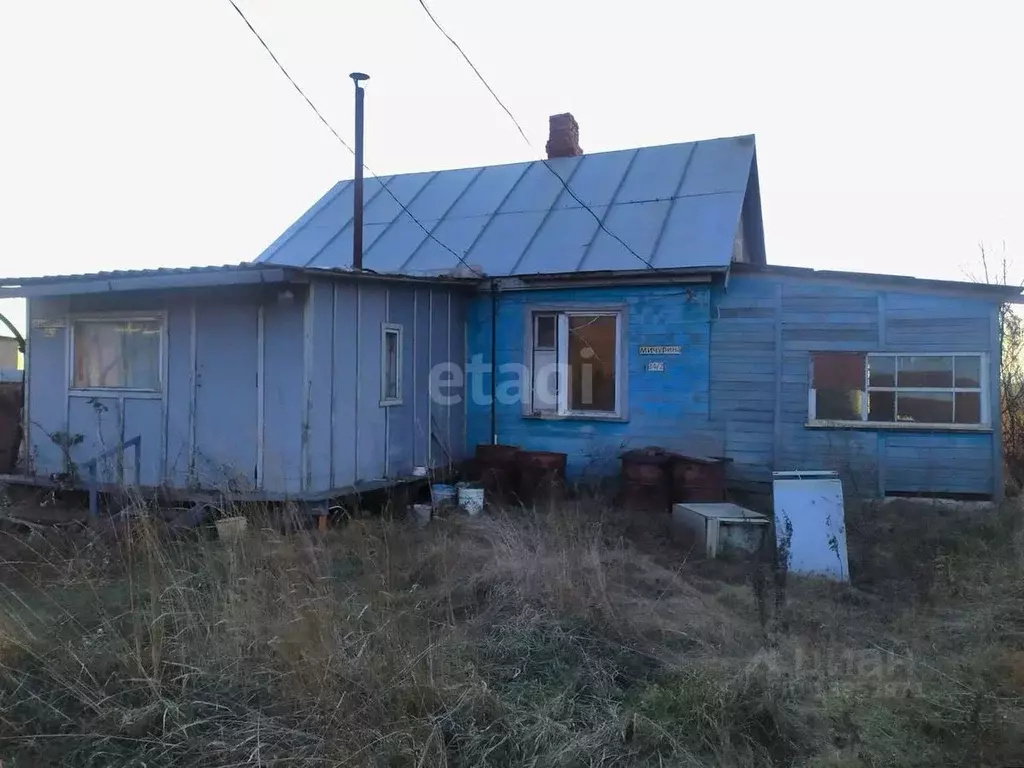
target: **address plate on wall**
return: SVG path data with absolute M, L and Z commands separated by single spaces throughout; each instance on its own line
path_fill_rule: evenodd
M 639 355 L 679 355 L 681 352 L 681 346 L 639 346 Z

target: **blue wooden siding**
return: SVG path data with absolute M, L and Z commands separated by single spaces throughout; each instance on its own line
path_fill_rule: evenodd
M 70 453 L 78 466 L 138 435 L 142 437 L 140 477 L 143 484 L 245 491 L 256 489 L 279 497 L 321 494 L 361 482 L 409 474 L 414 464 L 443 463 L 445 455 L 430 446 L 432 415 L 437 436 L 454 458 L 462 458 L 464 445 L 462 404 L 446 409 L 432 404 L 426 394 L 430 368 L 451 359 L 460 364 L 465 358 L 463 296 L 447 288 L 366 282 L 317 281 L 293 287 L 291 300 L 259 287 L 100 294 L 30 301 L 30 317 L 52 321 L 51 329 L 31 328 L 29 370 L 29 448 L 36 474 L 63 471 L 63 453 L 49 436 L 64 432 L 84 436 Z M 104 312 L 161 313 L 166 316 L 164 384 L 162 394 L 69 391 L 69 323 L 75 314 Z M 381 323 L 394 322 L 403 326 L 402 406 L 380 406 Z M 116 482 L 119 468 L 128 482 L 134 478 L 134 456 L 126 455 L 120 468 L 116 458 L 101 463 L 100 479 Z
M 266 490 L 296 493 L 302 489 L 302 425 L 305 418 L 302 375 L 304 360 L 303 334 L 304 330 L 304 309 L 300 299 L 290 302 L 266 301 L 263 306 L 262 329 L 263 354 L 262 375 L 258 407 L 262 415 L 262 441 L 259 486 Z
M 193 448 L 196 482 L 202 487 L 235 490 L 253 490 L 256 486 L 256 470 L 258 446 L 257 409 L 258 305 L 254 302 L 237 300 L 197 303 L 195 316 L 197 329 L 196 356 L 195 439 Z
M 528 313 L 531 306 L 572 304 L 575 309 L 624 305 L 625 334 L 623 340 L 628 350 L 628 391 L 623 392 L 628 421 L 600 421 L 583 419 L 545 420 L 523 417 L 520 402 L 497 403 L 495 407 L 498 442 L 517 444 L 529 449 L 565 452 L 569 457 L 569 472 L 574 475 L 611 472 L 617 467 L 617 454 L 629 447 L 656 445 L 705 453 L 721 451 L 721 436 L 710 429 L 708 400 L 710 291 L 705 285 L 662 286 L 501 292 L 498 299 L 496 353 L 499 389 L 508 386 L 515 374 L 501 368 L 505 363 L 523 364 Z M 467 385 L 468 448 L 490 441 L 490 372 L 469 373 Z M 491 364 L 491 295 L 480 295 L 473 301 L 468 310 L 468 349 L 471 363 Z M 682 349 L 679 356 L 648 357 L 638 354 L 641 345 L 679 345 Z M 665 372 L 648 372 L 645 365 L 653 359 L 665 362 Z M 474 391 L 484 396 L 472 397 Z
M 998 376 L 998 349 L 993 332 L 996 308 L 991 302 L 946 293 L 889 291 L 863 287 L 849 281 L 769 275 L 734 275 L 726 289 L 716 289 L 712 341 L 711 397 L 713 418 L 726 424 L 726 454 L 735 459 L 734 473 L 740 479 L 767 480 L 771 470 L 826 469 L 839 471 L 855 494 L 914 492 L 998 494 L 1001 474 L 997 434 L 990 431 L 820 429 L 807 427 L 810 356 L 813 351 L 914 352 L 974 352 L 990 354 L 990 377 Z M 999 425 L 998 397 L 991 398 L 993 424 Z M 764 427 L 763 411 L 774 410 L 769 430 Z M 740 442 L 729 438 L 742 434 Z
M 191 477 L 193 440 L 191 431 L 194 385 L 194 368 L 192 358 L 193 308 L 190 296 L 189 300 L 171 304 L 167 310 L 167 380 L 165 384 L 166 418 L 164 429 L 164 481 L 171 486 L 184 487 L 188 485 Z M 148 456 L 150 447 L 148 440 L 142 449 Z
M 519 403 L 496 405 L 497 441 L 568 453 L 570 473 L 615 471 L 614 456 L 627 446 L 649 445 L 729 456 L 734 481 L 769 481 L 773 470 L 828 469 L 842 473 L 850 493 L 861 495 L 902 492 L 999 494 L 1001 482 L 1001 458 L 997 431 L 827 429 L 807 427 L 810 356 L 813 351 L 972 352 L 990 354 L 992 424 L 998 425 L 996 307 L 991 301 L 925 289 L 892 291 L 843 280 L 766 274 L 734 274 L 726 285 L 686 287 L 674 286 L 515 291 L 499 293 L 496 353 L 499 389 L 504 382 L 502 363 L 523 363 L 527 307 L 535 304 L 625 305 L 628 350 L 628 420 L 613 422 L 580 419 L 542 420 L 524 417 Z M 481 294 L 470 304 L 467 329 L 469 360 L 491 364 L 491 296 Z M 467 450 L 491 440 L 491 409 L 487 399 L 467 401 Z M 679 357 L 665 357 L 666 373 L 647 373 L 639 345 L 678 344 L 684 349 Z M 490 368 L 470 375 L 466 392 L 491 393 Z

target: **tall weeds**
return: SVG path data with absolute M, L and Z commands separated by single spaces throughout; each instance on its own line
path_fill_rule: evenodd
M 1009 597 L 1023 585 L 1021 533 L 1008 515 L 998 537 L 987 530 L 952 547 L 948 538 L 917 554 L 934 574 L 925 593 L 905 574 L 853 553 L 865 590 L 789 578 L 781 632 L 766 642 L 746 568 L 692 563 L 667 545 L 633 543 L 621 518 L 593 502 L 544 511 L 497 512 L 478 518 L 441 521 L 424 530 L 384 519 L 354 520 L 324 536 L 304 529 L 284 536 L 254 513 L 247 535 L 232 545 L 203 535 L 176 537 L 154 519 L 140 519 L 114 537 L 4 538 L 0 551 L 0 690 L 0 758 L 5 765 L 372 765 L 403 766 L 512 765 L 960 765 L 1013 754 L 1022 709 L 1012 693 L 1014 663 L 1024 690 L 1024 660 L 1011 652 L 1024 630 L 1024 615 Z M 862 522 L 861 536 L 876 535 Z

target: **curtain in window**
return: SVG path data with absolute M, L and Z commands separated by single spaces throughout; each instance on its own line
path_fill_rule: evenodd
M 74 324 L 74 387 L 79 388 L 125 388 L 155 390 L 160 388 L 160 322 L 155 320 L 80 321 Z

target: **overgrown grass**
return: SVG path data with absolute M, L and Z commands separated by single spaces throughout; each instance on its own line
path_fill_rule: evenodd
M 1015 506 L 969 520 L 919 506 L 852 509 L 849 514 L 853 587 L 789 577 L 783 600 L 752 588 L 754 568 L 688 561 L 683 551 L 648 538 L 638 545 L 624 520 L 595 502 L 544 512 L 511 512 L 437 522 L 425 530 L 383 519 L 354 520 L 323 536 L 306 530 L 284 535 L 256 523 L 235 546 L 200 537 L 175 537 L 154 521 L 143 521 L 113 537 L 7 538 L 0 546 L 0 756 L 4 766 L 226 766 L 230 765 L 527 766 L 874 766 L 1007 765 L 1024 763 L 1024 536 Z

